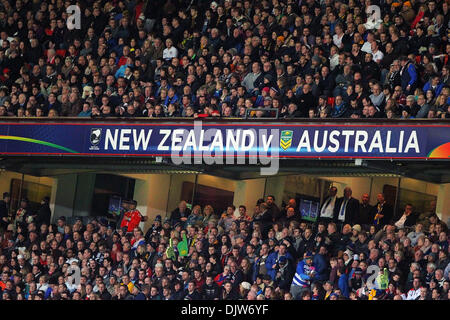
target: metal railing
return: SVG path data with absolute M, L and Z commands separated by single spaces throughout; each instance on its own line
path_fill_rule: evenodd
M 266 113 L 275 111 L 275 116 L 273 117 L 269 117 L 265 116 L 262 118 L 268 119 L 279 119 L 279 109 L 277 108 L 246 108 L 244 119 L 258 119 L 256 120 L 262 119 L 259 117 L 249 117 L 249 114 L 253 112 L 262 111 Z

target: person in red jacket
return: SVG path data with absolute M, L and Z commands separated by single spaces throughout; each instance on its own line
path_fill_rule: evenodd
M 139 224 L 143 219 L 144 221 L 143 217 L 140 212 L 136 209 L 137 203 L 134 199 L 133 201 L 130 201 L 129 205 L 129 209 L 126 213 L 125 211 L 120 227 L 123 228 L 127 228 L 126 232 L 129 233 L 133 232 L 134 228 L 138 227 Z

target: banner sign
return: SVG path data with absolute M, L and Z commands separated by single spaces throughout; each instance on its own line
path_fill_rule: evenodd
M 403 159 L 450 159 L 450 125 L 407 125 L 341 124 L 279 123 L 226 122 L 206 122 L 196 121 L 181 123 L 164 122 L 138 123 L 101 123 L 95 122 L 61 123 L 0 122 L 0 155 L 77 155 L 90 156 L 151 156 L 166 157 L 175 155 L 182 156 L 197 156 L 207 154 L 211 156 L 238 157 L 268 156 L 282 158 L 380 158 Z

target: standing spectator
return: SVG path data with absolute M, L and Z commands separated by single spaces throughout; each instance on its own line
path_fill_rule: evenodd
M 9 216 L 10 198 L 11 200 L 10 195 L 7 191 L 3 193 L 3 198 L 0 202 L 0 225 L 4 232 L 7 228 L 9 223 Z

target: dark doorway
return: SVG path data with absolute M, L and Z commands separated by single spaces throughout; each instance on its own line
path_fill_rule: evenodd
M 208 204 L 212 206 L 215 213 L 221 215 L 225 211 L 228 206 L 233 204 L 234 192 L 208 186 L 197 184 L 195 189 L 194 200 L 192 205 L 199 205 L 203 208 Z M 194 191 L 194 183 L 190 182 L 183 182 L 182 186 L 181 199 L 179 200 L 184 200 L 190 204 L 192 200 L 192 194 Z
M 92 216 L 109 216 L 108 212 L 110 201 L 112 197 L 118 197 L 124 199 L 131 199 L 133 198 L 135 183 L 135 179 L 130 178 L 126 177 L 108 174 L 96 174 L 95 184 L 92 205 Z

